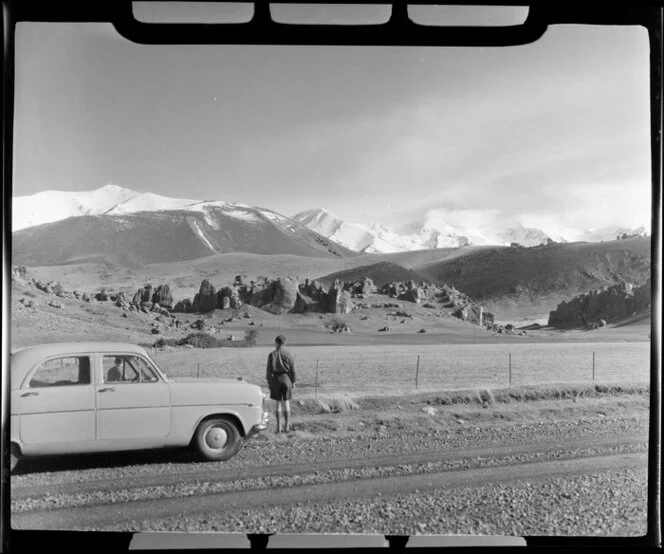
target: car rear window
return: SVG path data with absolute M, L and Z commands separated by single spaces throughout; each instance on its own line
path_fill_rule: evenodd
M 90 358 L 87 356 L 70 356 L 51 359 L 42 363 L 33 375 L 29 383 L 29 387 L 34 388 L 60 386 L 85 385 L 91 383 Z

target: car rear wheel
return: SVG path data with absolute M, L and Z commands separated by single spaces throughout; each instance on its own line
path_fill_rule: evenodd
M 10 472 L 13 472 L 19 462 L 20 458 L 20 451 L 19 447 L 15 444 L 11 444 L 10 451 Z
M 197 451 L 204 459 L 212 461 L 224 461 L 230 459 L 239 451 L 241 444 L 241 437 L 240 432 L 235 424 L 227 419 L 223 418 L 213 418 L 204 421 L 199 425 L 194 438 L 194 445 Z

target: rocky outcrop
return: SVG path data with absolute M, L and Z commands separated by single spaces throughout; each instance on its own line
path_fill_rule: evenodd
M 408 281 L 406 284 L 406 289 L 403 295 L 406 300 L 419 304 L 427 299 L 427 295 L 425 290 L 423 287 L 419 286 L 413 281 Z
M 350 293 L 352 297 L 358 297 L 363 298 L 369 295 L 377 292 L 377 288 L 374 284 L 371 278 L 367 277 L 362 277 L 364 278 L 353 281 L 345 282 L 343 288 Z
M 219 306 L 217 292 L 214 286 L 205 278 L 201 283 L 198 294 L 197 292 L 192 303 L 192 311 L 197 312 L 207 312 L 215 309 Z
M 42 282 L 37 280 L 38 281 L 33 281 L 35 287 L 44 292 L 51 294 L 61 295 L 65 292 L 62 286 L 58 281 L 51 281 L 47 283 Z
M 647 311 L 651 306 L 651 279 L 641 286 L 636 287 L 632 284 L 624 281 L 619 284 L 577 296 L 568 302 L 561 302 L 555 310 L 550 312 L 548 325 L 560 328 L 587 327 L 599 327 L 601 321 L 610 322 L 626 318 Z
M 158 304 L 162 307 L 170 310 L 173 306 L 173 298 L 168 284 L 164 284 L 157 287 L 152 295 L 152 302 Z
M 303 295 L 315 301 L 320 301 L 325 298 L 327 293 L 324 289 L 324 285 L 319 281 L 310 281 L 309 279 L 305 279 L 305 281 L 299 285 L 299 292 Z
M 254 306 L 274 314 L 280 315 L 290 312 L 295 308 L 299 292 L 298 279 L 290 277 L 282 278 L 280 277 L 270 283 L 268 287 L 252 295 L 250 303 Z
M 102 288 L 95 296 L 96 301 L 109 301 L 111 296 L 107 293 L 106 289 Z
M 331 313 L 346 314 L 351 313 L 353 306 L 350 292 L 344 289 L 344 282 L 336 278 L 327 295 L 327 311 Z
M 142 297 L 143 289 L 139 289 L 134 295 L 130 303 L 132 305 L 137 307 L 140 306 Z
M 218 300 L 218 307 L 225 310 L 230 309 L 238 309 L 242 306 L 242 302 L 238 286 L 235 282 L 232 287 L 223 287 L 217 292 Z
M 175 305 L 173 309 L 174 312 L 183 313 L 187 313 L 192 311 L 192 303 L 191 299 L 183 299 L 185 300 L 178 301 Z
M 140 307 L 144 302 L 151 302 L 152 298 L 152 284 L 147 284 L 142 288 L 137 290 L 133 297 L 132 296 L 131 304 L 136 307 Z
M 28 272 L 26 267 L 21 265 L 17 266 L 12 266 L 12 278 L 17 278 L 21 279 L 26 280 Z
M 411 280 L 404 282 L 393 282 L 384 284 L 379 290 L 380 293 L 395 298 L 419 304 L 426 302 L 429 298 L 433 296 L 438 292 L 438 288 L 431 284 L 425 283 L 418 283 Z

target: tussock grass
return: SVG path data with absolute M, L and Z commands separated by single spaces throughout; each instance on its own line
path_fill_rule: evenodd
M 649 393 L 650 388 L 648 384 L 580 384 L 578 385 L 548 385 L 533 387 L 520 387 L 508 389 L 479 389 L 456 391 L 446 391 L 423 396 L 423 400 L 428 404 L 435 405 L 470 405 L 475 404 L 488 405 L 551 400 L 575 400 L 579 398 L 596 398 L 610 396 L 633 395 L 645 395 Z
M 319 398 L 316 402 L 322 413 L 344 413 L 353 410 L 359 410 L 359 405 L 352 399 L 346 396 L 332 396 L 334 397 L 323 398 Z

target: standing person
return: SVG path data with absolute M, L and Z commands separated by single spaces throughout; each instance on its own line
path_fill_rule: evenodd
M 268 355 L 266 377 L 270 392 L 270 398 L 276 401 L 276 416 L 277 428 L 276 433 L 281 433 L 281 413 L 283 410 L 284 420 L 284 431 L 290 432 L 290 406 L 289 402 L 291 398 L 293 385 L 296 381 L 295 366 L 295 362 L 293 357 L 288 350 L 283 347 L 286 342 L 286 338 L 282 335 L 278 335 L 275 340 L 275 350 Z

